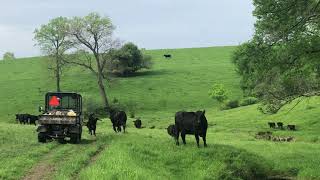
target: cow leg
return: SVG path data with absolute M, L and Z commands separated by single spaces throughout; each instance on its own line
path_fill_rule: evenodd
M 121 126 L 118 126 L 117 128 L 118 132 L 121 132 Z
M 179 145 L 179 133 L 178 131 L 175 137 L 176 143 L 176 145 L 180 146 Z
M 199 135 L 197 134 L 195 134 L 196 141 L 197 143 L 198 148 L 199 146 Z
M 204 133 L 202 139 L 203 137 L 204 147 L 207 147 L 206 140 L 206 133 Z
M 113 125 L 113 130 L 117 133 L 116 127 L 117 126 Z
M 183 130 L 181 133 L 181 137 L 184 145 L 186 144 L 186 139 L 185 141 L 186 134 Z
M 125 134 L 125 131 L 126 125 L 123 125 L 123 130 Z

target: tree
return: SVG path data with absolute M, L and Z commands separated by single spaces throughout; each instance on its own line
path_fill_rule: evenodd
M 63 17 L 59 17 L 49 21 L 49 23 L 42 26 L 34 31 L 35 36 L 34 38 L 37 42 L 37 44 L 41 49 L 53 62 L 53 64 L 49 64 L 49 69 L 53 71 L 56 79 L 57 91 L 61 91 L 60 84 L 62 69 L 64 65 L 64 61 L 66 57 L 66 52 L 73 46 L 72 42 L 68 39 L 68 35 L 69 29 L 68 19 Z
M 274 113 L 278 111 L 282 106 L 291 102 L 298 97 L 305 96 L 320 95 L 320 60 L 319 62 L 320 49 L 318 45 L 320 42 L 320 28 L 319 24 L 320 20 L 320 1 L 312 0 L 301 1 L 283 0 L 282 1 L 274 0 L 267 1 L 261 0 L 254 0 L 255 9 L 253 14 L 257 19 L 255 26 L 255 33 L 253 39 L 248 42 L 241 45 L 234 54 L 233 59 L 238 71 L 242 78 L 241 82 L 241 86 L 246 95 L 253 95 L 261 99 L 264 106 L 263 111 Z
M 91 13 L 84 17 L 75 17 L 70 20 L 70 36 L 72 39 L 72 41 L 75 45 L 75 47 L 80 54 L 77 59 L 68 59 L 67 63 L 75 64 L 83 67 L 90 70 L 96 77 L 100 93 L 105 107 L 109 109 L 109 105 L 107 95 L 104 84 L 104 79 L 103 70 L 107 62 L 108 58 L 107 54 L 112 50 L 118 47 L 118 41 L 113 39 L 112 35 L 114 28 L 111 21 L 109 17 L 102 17 L 96 13 Z
M 4 60 L 14 60 L 15 58 L 14 53 L 10 52 L 6 52 L 5 54 L 4 52 L 3 59 Z
M 107 63 L 106 70 L 107 72 L 118 75 L 125 76 L 126 76 L 135 72 L 143 68 L 150 68 L 151 66 L 151 57 L 143 54 L 135 44 L 131 43 L 127 43 L 119 49 L 114 50 L 109 53 L 110 59 Z

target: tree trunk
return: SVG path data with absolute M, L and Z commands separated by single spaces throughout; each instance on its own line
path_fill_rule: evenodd
M 56 63 L 56 80 L 57 88 L 57 92 L 60 92 L 61 91 L 60 86 L 60 70 L 61 72 L 60 67 L 60 61 L 59 61 L 57 56 Z
M 100 93 L 101 96 L 105 107 L 107 110 L 109 107 L 109 105 L 106 92 L 105 89 L 103 80 L 104 78 L 103 79 L 103 74 L 100 62 L 100 58 L 98 54 L 99 53 L 96 53 L 94 54 L 96 59 L 97 65 L 97 74 L 98 82 Z

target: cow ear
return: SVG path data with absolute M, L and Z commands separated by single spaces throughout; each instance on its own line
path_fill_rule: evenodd
M 205 114 L 205 110 L 203 110 L 203 116 Z

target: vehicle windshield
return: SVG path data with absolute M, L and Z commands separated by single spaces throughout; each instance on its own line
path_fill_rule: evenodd
M 48 104 L 49 109 L 48 109 L 49 111 L 54 110 L 68 110 L 73 109 L 75 112 L 77 109 L 77 98 L 76 96 L 64 95 L 51 95 L 48 100 L 49 100 Z

